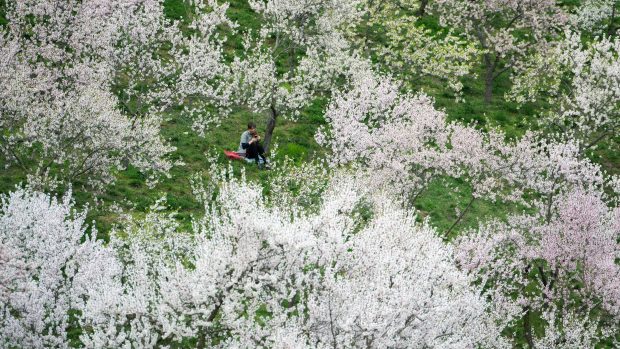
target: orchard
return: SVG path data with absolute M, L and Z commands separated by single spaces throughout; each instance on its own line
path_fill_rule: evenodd
M 481 348 L 619 348 L 620 344 L 620 1 L 605 0 L 386 0 L 0 0 L 0 348 Z

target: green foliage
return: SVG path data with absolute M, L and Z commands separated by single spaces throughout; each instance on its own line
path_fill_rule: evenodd
M 227 15 L 230 19 L 230 20 L 238 24 L 238 31 L 243 34 L 251 32 L 256 33 L 260 27 L 260 17 L 255 13 L 251 9 L 248 2 L 244 0 L 230 0 Z M 225 33 L 227 39 L 225 47 L 225 51 L 231 60 L 235 56 L 243 55 L 244 53 L 242 44 L 243 40 L 242 35 L 234 35 L 230 32 Z
M 0 0 L 0 26 L 3 26 L 7 24 L 8 22 L 6 18 L 6 0 Z
M 188 12 L 189 4 L 184 0 L 164 0 L 164 7 L 165 5 L 164 13 L 168 18 L 176 20 L 180 20 L 186 17 Z
M 493 202 L 486 200 L 478 199 L 474 200 L 469 210 L 464 214 L 462 219 L 455 230 L 446 235 L 446 233 L 450 228 L 458 219 L 458 212 L 462 212 L 467 206 L 472 197 L 471 187 L 461 180 L 449 178 L 442 178 L 432 182 L 420 195 L 415 202 L 415 207 L 419 212 L 419 220 L 430 216 L 430 223 L 435 226 L 444 239 L 450 240 L 457 236 L 459 232 L 471 228 L 475 228 L 480 220 L 486 217 L 491 217 L 504 218 L 510 213 L 518 213 L 522 208 L 501 202 Z
M 177 150 L 171 154 L 171 159 L 185 163 L 173 167 L 169 178 L 162 178 L 154 187 L 150 188 L 146 177 L 136 169 L 131 167 L 117 173 L 117 182 L 97 196 L 99 204 L 95 205 L 93 195 L 85 191 L 77 184 L 73 189 L 74 196 L 79 206 L 89 205 L 88 222 L 95 222 L 100 237 L 107 240 L 107 235 L 119 217 L 109 209 L 114 204 L 135 215 L 141 215 L 161 197 L 166 197 L 170 209 L 176 212 L 182 227 L 189 228 L 192 217 L 201 214 L 202 206 L 194 199 L 189 178 L 192 174 L 205 172 L 210 164 L 206 154 L 210 152 L 217 154 L 217 163 L 229 163 L 222 153 L 224 149 L 237 150 L 239 138 L 249 120 L 258 124 L 258 132 L 263 134 L 268 115 L 256 114 L 239 107 L 218 126 L 208 131 L 205 138 L 198 137 L 192 130 L 190 121 L 182 118 L 173 110 L 169 112 L 162 128 L 163 135 Z M 518 108 L 517 104 L 505 101 L 502 96 L 510 89 L 509 75 L 505 74 L 496 81 L 494 99 L 489 105 L 483 102 L 484 91 L 483 68 L 481 62 L 474 78 L 464 81 L 464 102 L 457 102 L 452 94 L 441 81 L 429 78 L 406 81 L 407 88 L 424 92 L 435 98 L 437 107 L 445 110 L 450 120 L 473 123 L 484 129 L 496 127 L 504 131 L 509 139 L 519 137 L 528 129 L 533 128 L 538 113 L 547 107 L 541 104 L 529 104 Z M 318 127 L 325 124 L 323 114 L 329 98 L 318 98 L 304 110 L 296 123 L 279 119 L 273 141 L 278 144 L 277 156 L 283 158 L 287 155 L 295 163 L 301 163 L 329 155 L 314 141 L 314 135 Z M 442 181 L 433 182 L 421 195 L 416 202 L 420 219 L 430 215 L 431 223 L 444 233 L 456 219 L 456 208 L 464 209 L 469 199 L 472 190 L 462 183 L 452 180 L 448 185 L 460 191 L 446 190 L 446 183 Z M 478 220 L 489 215 L 502 216 L 517 209 L 500 204 L 476 200 L 457 228 L 456 234 L 463 229 L 475 226 Z M 231 0 L 227 15 L 238 24 L 240 33 L 255 31 L 260 28 L 260 17 L 251 10 L 246 0 Z M 620 153 L 606 142 L 589 155 L 610 172 L 620 173 Z M 7 193 L 26 180 L 26 174 L 17 166 L 8 166 L 0 160 L 0 193 Z M 265 184 L 269 177 L 269 173 L 258 169 L 256 165 L 234 160 L 231 164 L 236 174 L 244 169 L 248 178 Z M 191 12 L 187 0 L 165 0 L 166 15 L 170 18 L 181 20 Z M 225 48 L 229 58 L 242 53 L 241 35 L 233 35 L 228 29 L 224 34 L 228 38 Z M 436 17 L 428 15 L 420 19 L 419 23 L 439 35 L 443 33 Z M 0 0 L 0 24 L 6 24 L 4 12 L 7 0 Z M 381 31 L 371 30 L 372 40 L 380 40 Z M 574 6 L 576 1 L 564 0 L 565 6 Z M 59 194 L 67 189 L 59 189 Z

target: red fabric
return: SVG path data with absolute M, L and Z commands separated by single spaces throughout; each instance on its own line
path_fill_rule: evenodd
M 224 154 L 225 154 L 227 158 L 234 160 L 241 160 L 245 157 L 243 157 L 237 153 L 233 151 L 224 150 Z

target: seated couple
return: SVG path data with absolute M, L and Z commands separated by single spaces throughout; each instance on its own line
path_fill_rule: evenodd
M 260 137 L 257 132 L 255 123 L 249 122 L 247 126 L 248 128 L 241 136 L 239 149 L 238 149 L 237 153 L 245 157 L 246 161 L 253 160 L 260 165 L 269 163 L 264 153 L 264 149 L 260 142 Z

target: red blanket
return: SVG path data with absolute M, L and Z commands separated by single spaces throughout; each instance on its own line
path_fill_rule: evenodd
M 238 153 L 233 151 L 224 150 L 224 153 L 227 158 L 234 160 L 240 160 L 244 159 L 244 156 L 242 156 Z

